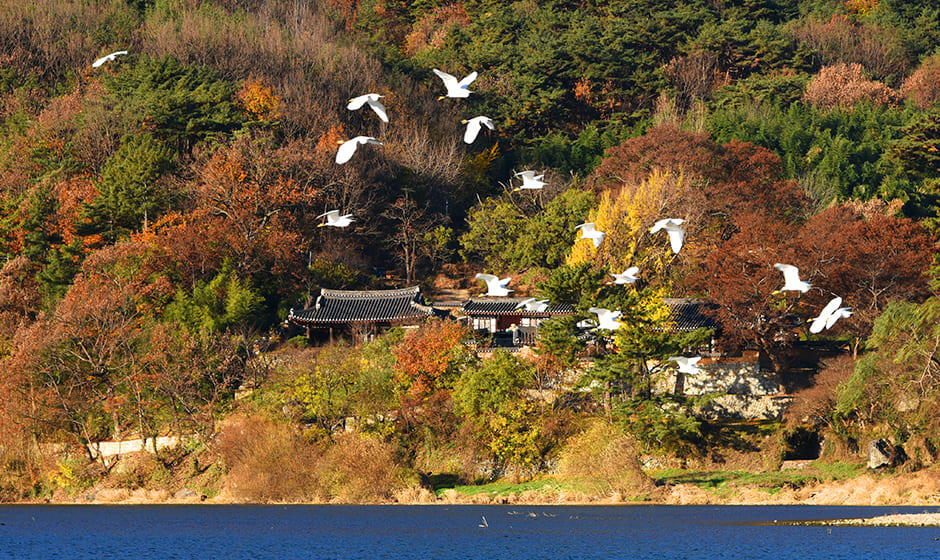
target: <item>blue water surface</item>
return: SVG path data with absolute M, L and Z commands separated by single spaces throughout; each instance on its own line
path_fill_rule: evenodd
M 50 506 L 14 505 L 0 507 L 0 559 L 108 559 L 131 558 L 141 560 L 198 559 L 485 559 L 696 559 L 887 559 L 940 558 L 940 528 L 892 527 L 837 527 L 784 525 L 785 521 L 848 518 L 938 510 L 928 508 L 777 506 L 394 506 L 226 506 L 204 505 L 132 506 Z

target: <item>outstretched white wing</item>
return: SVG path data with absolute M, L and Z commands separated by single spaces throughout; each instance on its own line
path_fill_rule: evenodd
M 350 99 L 347 109 L 354 111 L 360 109 L 363 105 L 368 104 L 371 109 L 377 114 L 382 121 L 389 123 L 388 119 L 386 109 L 379 99 L 384 96 L 373 93 L 369 93 Z
M 623 314 L 619 311 L 614 311 L 603 308 L 595 308 L 593 307 L 588 309 L 588 311 L 597 315 L 599 323 L 597 329 L 617 330 L 621 325 L 617 319 Z
M 467 87 L 477 78 L 477 72 L 473 72 L 459 81 L 452 75 L 434 68 L 433 71 L 443 82 L 446 89 L 446 97 L 459 98 L 467 98 L 471 92 Z
M 777 263 L 773 266 L 784 274 L 784 285 L 779 291 L 783 291 L 789 290 L 793 291 L 800 291 L 804 293 L 810 289 L 811 285 L 810 283 L 800 280 L 798 268 L 788 264 Z
M 700 371 L 696 364 L 702 359 L 701 356 L 691 357 L 674 356 L 667 359 L 669 361 L 673 361 L 677 363 L 679 372 L 694 374 Z
M 92 67 L 96 68 L 101 66 L 106 62 L 115 60 L 117 56 L 129 54 L 125 49 L 120 51 L 116 51 L 102 57 L 96 60 L 92 63 Z
M 371 144 L 382 145 L 382 143 L 373 137 L 362 136 L 358 136 L 342 143 L 339 148 L 336 155 L 336 163 L 341 164 L 348 162 L 356 151 L 359 145 L 366 144 Z
M 457 83 L 458 87 L 465 89 L 478 77 L 478 72 L 473 71 L 462 79 Z
M 472 144 L 478 135 L 483 125 L 487 126 L 490 130 L 495 130 L 495 126 L 491 118 L 483 116 L 478 116 L 466 121 L 467 128 L 464 135 L 464 141 L 468 144 Z
M 531 189 L 541 189 L 545 184 L 542 180 L 545 174 L 537 175 L 535 171 L 527 170 L 515 174 L 514 176 L 519 177 L 523 180 L 523 184 L 516 190 Z
M 625 270 L 622 274 L 611 273 L 611 275 L 615 280 L 615 284 L 631 284 L 635 283 L 638 279 L 637 275 L 639 271 L 639 269 L 636 265 Z

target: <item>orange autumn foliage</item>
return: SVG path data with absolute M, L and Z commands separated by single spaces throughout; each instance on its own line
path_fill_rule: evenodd
M 418 329 L 409 331 L 401 342 L 393 349 L 398 362 L 396 369 L 396 381 L 403 391 L 413 398 L 422 399 L 430 396 L 439 390 L 449 388 L 459 374 L 459 370 L 470 358 L 470 351 L 462 342 L 470 335 L 467 328 L 455 322 L 449 321 L 431 320 Z
M 264 121 L 270 121 L 277 120 L 280 116 L 280 98 L 271 87 L 267 86 L 260 80 L 253 78 L 249 78 L 235 95 L 244 111 L 255 120 Z

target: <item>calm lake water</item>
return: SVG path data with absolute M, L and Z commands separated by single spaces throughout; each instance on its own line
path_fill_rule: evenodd
M 225 558 L 238 559 L 547 559 L 644 558 L 733 559 L 854 559 L 858 558 L 903 559 L 940 558 L 940 528 L 875 528 L 774 525 L 774 521 L 828 519 L 932 511 L 938 508 L 768 506 L 374 506 L 17 506 L 0 506 L 0 559 L 123 559 L 149 560 Z

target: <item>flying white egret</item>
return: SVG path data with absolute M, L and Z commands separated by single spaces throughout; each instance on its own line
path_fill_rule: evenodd
M 773 293 L 777 294 L 783 291 L 799 291 L 803 293 L 807 292 L 811 286 L 810 282 L 800 281 L 798 268 L 787 264 L 777 263 L 772 266 L 783 273 L 785 283 L 783 287 Z
M 346 141 L 339 141 L 340 146 L 337 152 L 335 160 L 337 164 L 343 164 L 349 161 L 360 145 L 370 144 L 381 145 L 383 144 L 375 138 L 367 136 L 358 136 Z
M 622 274 L 613 273 L 609 274 L 615 279 L 614 284 L 634 284 L 638 279 L 637 275 L 640 269 L 636 266 L 628 267 Z
M 700 372 L 697 363 L 702 359 L 701 356 L 691 357 L 674 356 L 667 359 L 667 361 L 673 361 L 677 363 L 679 372 L 690 374 L 696 374 Z
M 591 222 L 587 222 L 575 227 L 576 230 L 581 229 L 581 237 L 578 239 L 592 239 L 595 248 L 599 247 L 601 243 L 606 235 L 606 232 L 600 231 L 595 229 L 595 223 Z
M 824 329 L 829 329 L 841 318 L 849 318 L 852 314 L 849 307 L 841 307 L 842 301 L 842 297 L 835 297 L 826 305 L 817 317 L 813 319 L 809 331 L 815 334 L 820 332 Z
M 124 55 L 128 54 L 128 51 L 124 50 L 113 52 L 94 61 L 91 66 L 94 68 L 100 67 L 107 62 L 116 60 L 117 56 Z
M 501 280 L 496 276 L 488 274 L 478 273 L 475 278 L 486 281 L 487 287 L 487 292 L 483 295 L 502 297 L 508 296 L 513 290 L 506 288 L 506 287 L 511 280 L 511 276 Z
M 518 304 L 515 309 L 522 309 L 527 312 L 545 312 L 549 307 L 549 300 L 537 300 L 534 298 L 527 298 Z
M 389 122 L 386 111 L 386 109 L 379 99 L 385 96 L 373 93 L 369 93 L 357 97 L 351 98 L 346 109 L 354 111 L 359 109 L 366 104 L 378 115 L 380 119 L 386 123 Z
M 614 311 L 603 308 L 595 308 L 593 307 L 588 309 L 588 311 L 597 315 L 598 319 L 598 329 L 605 329 L 613 331 L 620 328 L 621 324 L 617 319 L 622 316 L 622 312 L 617 310 Z
M 447 91 L 445 95 L 438 98 L 443 100 L 445 97 L 456 98 L 468 98 L 471 92 L 467 87 L 478 77 L 478 72 L 474 71 L 459 81 L 452 75 L 434 68 L 433 71 L 443 82 Z
M 495 130 L 495 126 L 493 121 L 491 118 L 484 116 L 478 116 L 468 120 L 462 120 L 461 122 L 467 126 L 463 139 L 465 143 L 470 144 L 474 142 L 480 131 L 482 126 L 484 125 L 491 130 Z
M 674 219 L 668 218 L 657 221 L 651 228 L 649 233 L 654 234 L 661 230 L 665 230 L 668 234 L 672 249 L 675 254 L 678 254 L 684 242 L 685 231 L 681 226 L 685 220 L 681 219 Z
M 515 189 L 514 190 L 516 191 L 532 189 L 542 189 L 545 184 L 541 179 L 544 177 L 544 174 L 537 176 L 535 171 L 528 170 L 520 172 L 514 174 L 515 177 L 521 177 L 523 184 Z
M 340 228 L 349 226 L 354 220 L 353 215 L 349 214 L 340 216 L 339 210 L 332 210 L 318 216 L 316 218 L 326 217 L 326 221 L 318 225 L 317 227 L 331 226 Z

